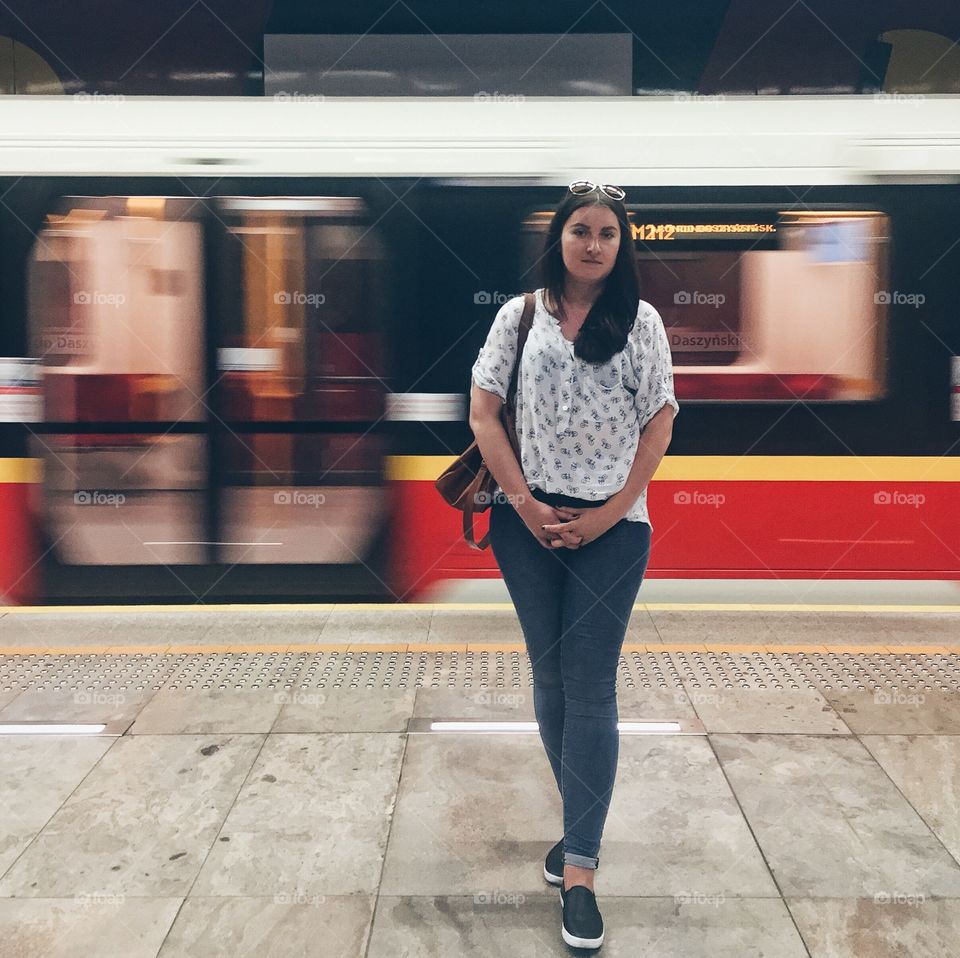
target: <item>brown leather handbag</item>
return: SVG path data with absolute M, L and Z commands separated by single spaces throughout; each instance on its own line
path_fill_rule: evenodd
M 472 549 L 484 550 L 489 543 L 489 530 L 478 544 L 473 533 L 473 513 L 486 511 L 492 504 L 496 481 L 483 459 L 478 445 L 475 440 L 435 481 L 436 488 L 447 503 L 463 513 L 463 536 Z M 532 322 L 535 302 L 534 293 L 525 293 L 524 297 L 525 303 L 518 331 L 517 358 L 512 372 L 506 400 L 500 410 L 500 418 L 519 464 L 520 452 L 516 428 L 516 393 L 518 381 L 518 371 L 523 350 Z

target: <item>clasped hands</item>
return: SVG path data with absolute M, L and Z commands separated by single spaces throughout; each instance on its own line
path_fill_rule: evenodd
M 617 522 L 619 517 L 607 507 L 607 503 L 601 506 L 582 509 L 564 506 L 553 507 L 531 497 L 521 515 L 525 523 L 541 544 L 548 548 L 564 548 L 577 549 L 597 539 Z M 561 517 L 561 521 L 556 521 L 557 514 Z

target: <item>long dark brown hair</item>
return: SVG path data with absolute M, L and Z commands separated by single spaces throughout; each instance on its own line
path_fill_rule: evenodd
M 561 301 L 566 273 L 561 246 L 562 231 L 569 217 L 581 207 L 592 204 L 604 205 L 614 212 L 620 227 L 620 242 L 614 266 L 605 281 L 604 289 L 589 311 L 575 340 L 574 355 L 593 364 L 605 363 L 625 347 L 628 335 L 636 320 L 640 296 L 640 281 L 635 256 L 631 229 L 623 201 L 613 199 L 598 189 L 586 194 L 568 193 L 554 213 L 548 230 L 542 262 L 543 284 L 555 309 L 562 309 Z

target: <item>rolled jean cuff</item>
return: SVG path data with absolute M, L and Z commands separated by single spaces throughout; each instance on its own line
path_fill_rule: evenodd
M 583 868 L 594 869 L 598 869 L 598 857 L 591 857 L 568 852 L 564 852 L 564 864 Z

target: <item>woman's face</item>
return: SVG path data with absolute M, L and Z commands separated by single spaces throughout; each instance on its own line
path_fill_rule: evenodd
M 573 278 L 582 282 L 591 283 L 606 279 L 612 271 L 616 260 L 620 243 L 620 227 L 616 215 L 609 207 L 599 204 L 592 204 L 578 208 L 569 218 L 564 225 L 561 237 L 561 246 L 563 261 L 567 271 Z

